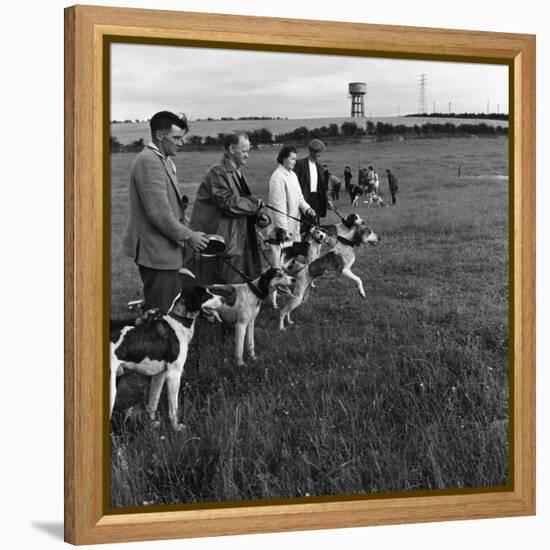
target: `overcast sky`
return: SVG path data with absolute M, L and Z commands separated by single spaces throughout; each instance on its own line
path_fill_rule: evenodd
M 368 83 L 364 110 L 367 116 L 392 116 L 417 112 L 420 92 L 420 74 L 426 74 L 426 99 L 428 112 L 436 111 L 447 112 L 451 101 L 451 112 L 486 112 L 488 100 L 491 112 L 508 112 L 508 67 L 500 65 L 402 60 L 286 53 L 128 44 L 113 44 L 111 52 L 111 120 L 132 119 L 148 119 L 155 111 L 166 110 L 186 113 L 190 118 L 256 116 L 299 118 L 350 116 L 350 100 L 347 95 L 349 82 L 361 81 Z

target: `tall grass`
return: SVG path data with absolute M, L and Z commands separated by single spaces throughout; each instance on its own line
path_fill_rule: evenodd
M 346 146 L 329 150 L 324 159 L 335 174 L 346 165 L 373 164 L 381 172 L 390 166 L 400 179 L 397 207 L 357 209 L 383 239 L 377 248 L 359 249 L 353 270 L 363 278 L 368 300 L 362 300 L 351 282 L 330 274 L 321 279 L 307 303 L 293 314 L 297 325 L 282 333 L 277 330 L 277 314 L 265 306 L 256 324 L 256 346 L 260 359 L 238 369 L 232 360 L 233 340 L 217 325 L 199 321 L 182 382 L 180 416 L 187 430 L 173 435 L 167 423 L 158 428 L 124 421 L 123 409 L 144 400 L 148 382 L 134 375 L 121 383 L 111 437 L 111 505 L 126 506 L 390 492 L 406 490 L 503 486 L 508 480 L 508 310 L 507 185 L 490 176 L 507 173 L 507 138 L 479 140 L 435 140 Z M 131 156 L 115 155 L 112 160 L 112 314 L 122 315 L 125 302 L 140 293 L 136 269 L 116 250 L 127 213 L 125 185 Z M 264 196 L 275 151 L 254 151 L 247 173 L 257 193 Z M 178 159 L 178 171 L 183 182 L 196 182 L 218 155 L 195 153 Z M 483 177 L 457 180 L 455 167 L 460 163 L 464 173 Z M 166 398 L 162 395 L 159 416 L 166 419 Z M 341 199 L 342 213 L 350 210 Z

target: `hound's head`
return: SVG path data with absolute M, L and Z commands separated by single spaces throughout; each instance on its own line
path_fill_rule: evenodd
M 313 229 L 312 237 L 313 241 L 319 244 L 325 243 L 327 239 L 327 233 L 318 228 Z
M 356 246 L 363 244 L 377 245 L 380 239 L 376 233 L 375 233 L 369 228 L 363 225 L 360 227 L 358 227 L 353 236 L 353 241 Z
M 268 242 L 271 244 L 280 245 L 290 240 L 290 236 L 286 229 L 278 227 L 273 227 L 268 234 Z
M 296 276 L 299 272 L 303 270 L 306 265 L 306 264 L 299 261 L 296 258 L 292 258 L 285 266 L 285 272 L 291 276 Z
M 363 220 L 361 219 L 359 215 L 355 213 L 350 213 L 346 218 L 342 223 L 343 223 L 346 228 L 351 229 L 355 227 L 358 227 L 364 224 Z
M 201 286 L 194 286 L 192 287 L 184 288 L 175 299 L 170 309 L 170 311 L 180 316 L 194 318 L 202 311 L 207 316 L 211 316 L 226 300 L 222 297 L 214 294 L 207 289 Z
M 260 291 L 267 295 L 270 291 L 275 290 L 279 291 L 284 294 L 291 295 L 292 294 L 289 288 L 296 282 L 295 278 L 279 268 L 271 267 L 266 271 L 264 272 L 260 278 L 258 286 Z
M 320 244 L 326 242 L 327 237 L 327 233 L 321 229 L 315 226 L 311 226 L 309 230 L 305 233 L 304 238 L 305 242 L 314 242 Z

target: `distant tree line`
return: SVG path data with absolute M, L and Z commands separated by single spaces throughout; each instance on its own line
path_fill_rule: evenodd
M 223 116 L 219 119 L 210 117 L 204 118 L 197 118 L 196 121 L 219 121 L 217 120 L 226 121 L 233 121 L 240 120 L 238 121 L 255 120 L 288 120 L 288 117 L 282 117 L 260 116 L 249 116 L 233 117 Z
M 147 122 L 149 121 L 143 120 L 144 121 L 137 119 L 126 119 L 124 120 L 113 120 L 112 119 L 111 124 L 119 124 L 138 123 Z
M 365 126 L 352 122 L 345 122 L 340 125 L 334 124 L 312 129 L 303 126 L 286 133 L 274 134 L 267 128 L 256 129 L 247 132 L 251 143 L 253 147 L 278 143 L 306 143 L 310 140 L 315 138 L 333 141 L 370 137 L 376 139 L 388 139 L 394 137 L 418 138 L 425 137 L 467 136 L 468 135 L 485 136 L 508 135 L 508 128 L 481 123 L 473 124 L 434 123 L 416 124 L 412 126 L 401 124 L 396 125 L 387 123 L 367 121 Z M 192 135 L 187 137 L 184 148 L 218 148 L 223 145 L 226 133 L 219 133 L 215 136 L 204 136 Z M 110 141 L 111 152 L 139 152 L 145 145 L 143 139 L 136 140 L 129 144 L 121 144 L 116 136 L 111 136 Z
M 509 114 L 499 113 L 428 113 L 423 114 L 408 114 L 403 116 L 410 117 L 422 117 L 445 118 L 477 119 L 504 120 L 509 120 Z

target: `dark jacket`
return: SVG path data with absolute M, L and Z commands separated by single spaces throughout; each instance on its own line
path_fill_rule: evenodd
M 391 195 L 392 194 L 396 194 L 397 191 L 399 187 L 398 186 L 398 180 L 396 176 L 390 171 L 387 171 L 388 182 Z
M 193 230 L 222 236 L 225 240 L 226 250 L 223 256 L 236 268 L 242 271 L 251 279 L 260 275 L 261 267 L 255 225 L 258 209 L 258 199 L 252 196 L 243 175 L 243 184 L 239 181 L 237 172 L 225 154 L 220 162 L 210 168 L 197 192 L 189 225 Z M 185 265 L 198 276 L 201 283 L 208 284 L 213 282 L 228 283 L 243 283 L 243 279 L 222 260 L 202 258 L 195 254 Z
M 307 157 L 297 161 L 294 168 L 294 172 L 296 173 L 305 201 L 311 204 L 310 178 L 309 167 L 309 161 Z M 317 191 L 319 199 L 319 207 L 317 213 L 318 217 L 325 217 L 327 213 L 327 204 L 328 200 L 327 195 L 327 188 L 323 172 L 322 166 L 316 162 L 317 172 Z

